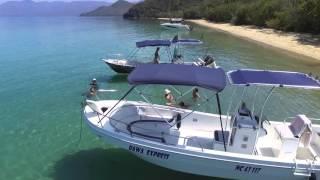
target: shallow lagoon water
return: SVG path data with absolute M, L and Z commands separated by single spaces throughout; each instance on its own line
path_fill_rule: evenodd
M 83 123 L 81 142 L 79 139 L 79 133 L 81 128 L 80 111 L 82 95 L 88 87 L 89 80 L 96 77 L 103 88 L 120 90 L 116 93 L 110 93 L 106 97 L 119 98 L 129 87 L 124 76 L 117 75 L 105 66 L 100 59 L 107 55 L 122 54 L 128 54 L 135 46 L 134 42 L 142 39 L 172 38 L 176 33 L 159 28 L 159 21 L 129 21 L 118 18 L 42 17 L 24 17 L 8 18 L 0 17 L 0 24 L 0 100 L 1 117 L 0 122 L 0 179 L 22 179 L 26 180 L 43 179 L 67 180 L 74 179 L 207 179 L 210 178 L 176 172 L 155 166 L 145 162 L 122 150 L 117 149 L 105 143 L 94 136 Z M 320 73 L 320 62 L 315 62 L 300 56 L 286 53 L 253 43 L 213 30 L 196 26 L 194 32 L 179 34 L 184 37 L 202 38 L 205 43 L 202 47 L 186 47 L 185 54 L 198 50 L 205 51 L 215 56 L 218 64 L 227 70 L 241 68 L 255 68 L 281 70 L 292 70 L 306 72 Z M 320 92 L 315 91 L 289 90 L 282 89 L 275 92 L 275 96 L 270 101 L 271 106 L 266 108 L 266 113 L 270 119 L 280 119 L 300 113 L 304 113 L 311 117 L 320 117 Z M 228 87 L 222 95 L 224 112 L 226 111 L 232 88 Z M 258 97 L 258 104 L 262 101 L 267 90 L 261 90 L 262 95 Z M 141 55 L 145 56 L 155 50 L 147 50 Z M 163 90 L 156 90 L 157 94 L 161 94 Z M 254 92 L 255 88 L 251 88 L 248 92 Z M 155 101 L 162 101 L 159 96 Z M 275 105 L 280 108 L 272 109 Z

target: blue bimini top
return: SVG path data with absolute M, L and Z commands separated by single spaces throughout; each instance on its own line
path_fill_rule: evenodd
M 149 47 L 160 46 L 164 46 L 168 47 L 171 46 L 171 41 L 169 40 L 144 40 L 146 41 L 142 41 L 136 42 L 136 47 L 138 48 Z
M 281 71 L 277 71 L 255 70 L 240 70 L 242 69 L 228 72 L 228 76 L 229 80 L 232 85 L 243 85 L 248 86 L 252 85 L 265 86 L 283 87 L 292 88 L 315 89 L 320 89 L 320 81 L 306 74 L 297 72 Z
M 141 64 L 136 67 L 133 72 L 129 75 L 128 80 L 130 84 L 135 85 L 152 84 L 173 85 L 196 86 L 212 90 L 219 92 L 223 90 L 226 86 L 226 75 L 224 70 L 220 68 L 215 68 L 201 67 L 189 65 L 177 64 Z

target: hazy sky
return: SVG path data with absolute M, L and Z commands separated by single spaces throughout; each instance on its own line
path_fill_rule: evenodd
M 43 1 L 68 1 L 66 2 L 75 1 L 92 1 L 90 0 L 32 0 L 34 1 L 38 1 L 36 2 Z M 93 0 L 96 1 L 103 1 L 110 2 L 114 2 L 117 0 Z M 8 1 L 12 1 L 10 0 L 0 0 L 0 4 L 3 4 L 1 3 Z M 126 1 L 133 2 L 142 1 L 140 0 L 128 0 Z M 14 1 L 22 1 L 20 0 L 11 0 Z

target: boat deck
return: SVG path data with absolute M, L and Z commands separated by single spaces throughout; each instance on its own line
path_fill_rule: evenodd
M 88 120 L 98 127 L 103 128 L 108 131 L 112 130 L 128 134 L 132 137 L 142 138 L 143 139 L 175 146 L 182 148 L 191 149 L 196 151 L 217 150 L 224 151 L 224 147 L 220 125 L 220 120 L 218 115 L 210 114 L 199 112 L 194 112 L 189 116 L 190 110 L 180 109 L 156 105 L 151 108 L 147 107 L 145 103 L 138 105 L 126 102 L 119 105 L 121 108 L 115 110 L 108 115 L 108 118 L 104 118 L 100 123 L 99 119 L 104 115 L 99 115 L 90 108 L 86 107 L 86 116 Z M 316 161 L 320 161 L 320 125 L 313 125 L 311 136 L 302 135 L 305 138 L 288 137 L 276 127 L 291 125 L 287 123 L 270 121 L 272 124 L 264 123 L 263 128 L 266 132 L 260 134 L 255 147 L 255 154 L 266 157 Z M 228 151 L 237 153 L 238 149 L 232 147 L 234 139 L 231 128 L 224 129 L 225 139 Z M 227 117 L 222 116 L 223 124 L 230 124 Z M 304 139 L 309 136 L 310 142 Z M 252 154 L 249 152 L 243 154 Z M 181 122 L 178 117 L 180 115 Z

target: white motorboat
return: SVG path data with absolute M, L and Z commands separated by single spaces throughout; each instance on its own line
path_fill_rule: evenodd
M 92 101 L 88 100 L 84 110 L 85 120 L 94 133 L 111 144 L 118 146 L 151 163 L 174 170 L 193 174 L 216 177 L 238 179 L 279 179 L 283 180 L 308 179 L 317 180 L 320 176 L 320 125 L 312 124 L 312 119 L 300 114 L 286 122 L 276 121 L 268 121 L 263 119 L 263 110 L 274 90 L 278 88 L 289 88 L 320 89 L 320 82 L 306 74 L 290 72 L 248 70 L 239 70 L 226 73 L 220 68 L 210 68 L 173 64 L 147 64 L 139 66 L 129 75 L 128 80 L 132 87 L 120 100 L 110 100 Z M 209 90 L 213 94 L 202 101 L 212 104 L 212 98 L 217 104 L 218 114 L 208 113 L 190 109 L 158 104 L 152 104 L 142 91 L 137 90 L 141 85 L 157 85 L 184 86 L 198 87 Z M 227 83 L 227 77 L 233 86 L 266 86 L 271 88 L 261 108 L 260 116 L 255 116 L 253 112 L 243 104 L 236 107 L 233 116 L 222 115 L 220 101 L 220 95 Z M 130 101 L 125 99 L 134 89 L 146 102 L 136 101 Z M 181 93 L 182 97 L 186 93 Z
M 169 29 L 187 30 L 190 31 L 192 30 L 192 26 L 182 23 L 185 21 L 183 19 L 179 18 L 171 18 L 169 22 L 163 23 L 162 22 L 161 26 L 166 28 Z
M 172 40 L 148 40 L 140 41 L 136 42 L 136 49 L 135 49 L 130 53 L 129 54 L 127 58 L 112 58 L 102 59 L 112 70 L 118 73 L 124 74 L 128 74 L 132 71 L 133 71 L 135 67 L 141 64 L 152 63 L 150 59 L 149 62 L 144 62 L 140 60 L 132 60 L 138 52 L 139 51 L 144 48 L 151 47 L 160 47 L 164 48 L 166 52 L 164 56 L 167 56 L 169 59 L 166 61 L 159 62 L 162 63 L 183 63 L 191 65 L 204 66 L 209 66 L 213 63 L 214 59 L 210 56 L 206 56 L 203 61 L 200 57 L 194 62 L 184 62 L 180 56 L 175 54 L 172 55 L 171 52 L 170 47 L 175 45 L 175 49 L 178 46 L 197 45 L 201 45 L 203 42 L 199 40 L 195 39 L 178 39 L 177 36 Z

